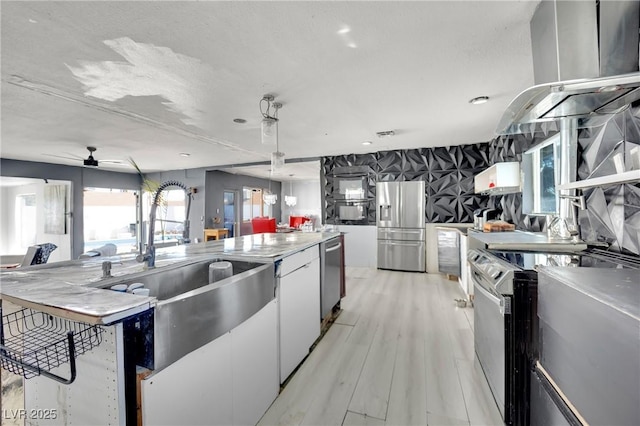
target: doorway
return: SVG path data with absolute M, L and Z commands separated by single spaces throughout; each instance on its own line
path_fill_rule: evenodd
M 224 207 L 223 218 L 224 226 L 229 232 L 228 236 L 231 238 L 232 237 L 240 236 L 241 232 L 237 225 L 239 221 L 239 218 L 237 204 L 238 197 L 237 196 L 237 191 L 225 190 L 223 193 Z

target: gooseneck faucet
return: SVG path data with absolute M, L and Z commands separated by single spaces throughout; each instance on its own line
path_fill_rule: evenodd
M 183 232 L 183 239 L 184 243 L 189 243 L 189 215 L 191 203 L 191 189 L 181 182 L 172 180 L 161 183 L 154 194 L 153 202 L 151 206 L 149 222 L 148 244 L 145 253 L 139 255 L 135 258 L 139 262 L 147 262 L 147 268 L 155 268 L 155 255 L 156 249 L 154 243 L 154 238 L 156 215 L 157 209 L 162 191 L 171 186 L 176 186 L 184 190 L 188 199 L 187 204 L 185 220 Z

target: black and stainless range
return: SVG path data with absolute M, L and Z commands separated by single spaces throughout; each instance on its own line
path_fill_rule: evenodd
M 471 249 L 468 253 L 472 283 L 474 287 L 474 345 L 477 358 L 481 366 L 505 424 L 526 424 L 528 413 L 527 395 L 520 391 L 528 388 L 528 372 L 530 346 L 527 342 L 536 341 L 532 335 L 535 331 L 532 325 L 531 306 L 536 304 L 535 295 L 536 272 L 526 271 L 503 260 L 483 249 Z
M 536 382 L 535 364 L 539 357 L 538 290 L 538 275 L 535 268 L 539 266 L 550 266 L 604 268 L 640 268 L 637 262 L 632 258 L 598 249 L 574 253 L 544 253 L 472 249 L 467 253 L 474 287 L 474 344 L 477 357 L 486 377 L 505 424 L 522 425 L 536 424 L 537 416 L 531 415 L 532 397 L 532 387 Z M 535 386 L 534 394 L 541 394 L 540 386 Z

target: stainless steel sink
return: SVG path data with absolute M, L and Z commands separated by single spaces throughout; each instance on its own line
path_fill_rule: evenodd
M 143 283 L 150 291 L 150 295 L 158 299 L 154 314 L 153 329 L 153 369 L 159 370 L 171 364 L 183 356 L 221 336 L 246 320 L 275 298 L 275 276 L 273 263 L 264 263 L 229 260 L 233 267 L 233 275 L 220 281 L 209 284 L 209 265 L 213 262 L 225 260 L 220 258 L 209 259 L 187 262 L 102 281 L 95 286 L 106 289 L 117 284 Z
M 157 268 L 119 278 L 98 283 L 99 288 L 109 289 L 112 285 L 121 284 L 143 283 L 144 287 L 150 290 L 150 296 L 155 297 L 160 301 L 168 300 L 209 285 L 209 265 L 214 262 L 224 261 L 218 258 L 214 258 L 192 262 L 185 262 L 161 268 Z M 233 276 L 240 274 L 265 264 L 261 263 L 240 261 L 229 261 L 233 268 Z M 225 285 L 230 282 L 227 280 L 216 282 L 215 286 Z

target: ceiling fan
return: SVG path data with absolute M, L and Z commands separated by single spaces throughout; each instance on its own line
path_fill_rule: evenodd
M 74 154 L 66 153 L 69 156 L 64 156 L 52 154 L 43 154 L 52 157 L 74 160 L 78 161 L 82 161 L 85 167 L 99 167 L 99 161 L 94 158 L 93 153 L 97 151 L 96 147 L 89 146 L 85 148 L 89 151 L 89 155 L 87 158 L 83 158 Z M 128 166 L 123 161 L 119 160 L 100 160 L 100 163 L 105 164 L 109 164 L 115 166 Z

